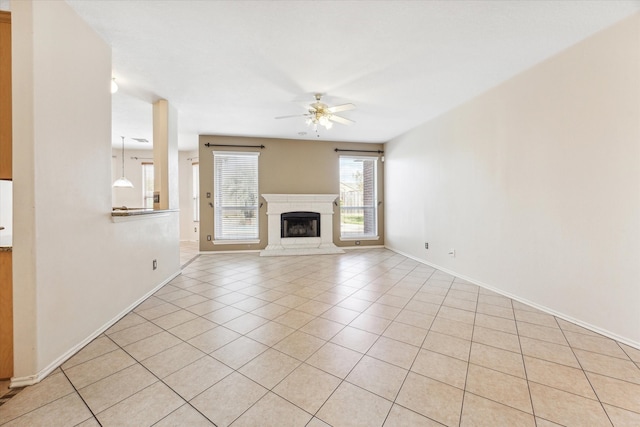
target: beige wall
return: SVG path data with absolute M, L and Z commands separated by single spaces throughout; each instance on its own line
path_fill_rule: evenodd
M 640 347 L 640 109 L 640 15 L 636 15 L 572 47 L 461 106 L 386 144 L 386 242 L 389 247 L 448 271 Z M 430 250 L 424 250 L 424 242 L 430 242 Z M 447 254 L 455 247 L 456 257 Z
M 213 151 L 259 151 L 259 194 L 339 194 L 339 155 L 356 153 L 336 153 L 334 149 L 383 150 L 383 144 L 339 143 L 320 141 L 209 136 L 202 135 L 199 142 L 201 210 L 200 249 L 204 251 L 249 250 L 263 249 L 267 244 L 267 209 L 266 202 L 260 210 L 260 243 L 243 245 L 214 245 L 207 240 L 207 235 L 213 236 L 213 210 L 208 203 L 214 200 L 205 198 L 207 192 L 213 193 Z M 378 213 L 379 240 L 361 240 L 361 246 L 384 244 L 384 225 L 383 208 L 379 206 Z M 339 241 L 339 220 L 338 209 L 334 210 L 333 230 L 334 242 L 337 246 L 355 246 L 354 241 Z M 378 168 L 378 199 L 384 201 L 383 181 L 384 175 L 384 163 L 379 159 Z M 239 145 L 265 145 L 264 150 L 228 147 L 206 147 L 204 143 Z M 362 153 L 362 155 L 376 155 L 369 153 Z

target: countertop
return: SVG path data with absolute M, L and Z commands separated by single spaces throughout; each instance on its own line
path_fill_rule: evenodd
M 171 209 L 159 210 L 139 208 L 132 208 L 128 209 L 114 208 L 111 213 L 112 216 L 117 217 L 122 217 L 142 215 L 149 215 L 166 213 L 171 212 L 178 212 L 178 209 Z
M 167 209 L 163 210 L 145 209 L 141 208 L 137 209 L 128 208 L 130 209 L 114 208 L 111 213 L 111 218 L 113 222 L 126 222 L 132 220 L 139 220 L 157 218 L 179 212 L 179 209 Z

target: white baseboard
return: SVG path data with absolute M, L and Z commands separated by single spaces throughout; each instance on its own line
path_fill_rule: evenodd
M 10 388 L 16 388 L 23 387 L 35 384 L 39 382 L 92 341 L 149 297 L 180 274 L 181 274 L 181 269 L 173 274 L 122 311 L 97 330 L 59 357 L 35 375 L 20 377 L 11 377 Z
M 388 249 L 399 254 L 411 259 L 462 279 L 481 287 L 535 308 L 552 315 L 590 330 L 594 332 L 615 340 L 640 350 L 640 343 L 619 335 L 607 330 L 571 317 L 547 307 L 528 300 L 479 281 L 467 276 L 459 274 L 452 270 L 448 269 L 393 248 L 385 246 Z

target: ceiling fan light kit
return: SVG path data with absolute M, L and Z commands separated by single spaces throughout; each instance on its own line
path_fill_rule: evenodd
M 335 113 L 339 112 L 352 110 L 356 108 L 354 104 L 348 103 L 330 107 L 321 101 L 322 94 L 316 92 L 315 97 L 316 102 L 309 105 L 308 109 L 308 113 L 300 115 L 281 116 L 275 118 L 278 119 L 300 117 L 307 117 L 306 124 L 309 126 L 313 126 L 316 133 L 318 132 L 318 125 L 325 127 L 328 130 L 332 128 L 334 122 L 346 125 L 349 125 L 356 122 L 349 119 L 336 115 Z

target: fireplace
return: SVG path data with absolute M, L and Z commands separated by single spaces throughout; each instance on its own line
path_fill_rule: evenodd
M 268 234 L 268 245 L 259 255 L 264 256 L 307 255 L 323 254 L 337 254 L 345 252 L 333 244 L 333 216 L 334 202 L 338 198 L 338 194 L 261 194 L 267 204 Z
M 281 214 L 281 238 L 306 237 L 320 237 L 320 214 L 315 212 L 286 212 Z

